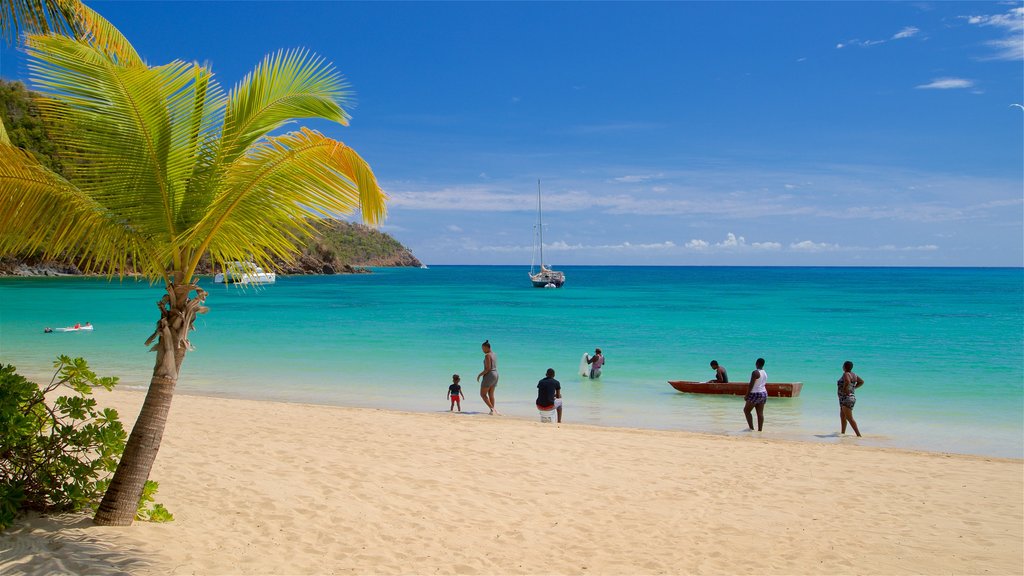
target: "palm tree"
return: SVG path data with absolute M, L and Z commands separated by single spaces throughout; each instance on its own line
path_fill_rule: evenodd
M 309 129 L 274 135 L 285 123 L 297 118 L 318 118 L 347 125 L 346 84 L 329 63 L 303 50 L 293 50 L 268 56 L 228 93 L 224 93 L 205 66 L 177 61 L 157 67 L 120 59 L 101 48 L 63 36 L 35 35 L 26 39 L 29 64 L 43 120 L 73 126 L 74 131 L 53 133 L 70 152 L 70 174 L 66 179 L 44 168 L 23 150 L 0 143 L 0 255 L 40 250 L 48 257 L 75 253 L 84 269 L 112 277 L 133 271 L 165 287 L 155 331 L 146 344 L 157 354 L 148 393 L 119 465 L 97 513 L 97 524 L 130 525 L 159 447 L 181 365 L 191 347 L 188 337 L 197 314 L 206 313 L 206 293 L 196 283 L 196 269 L 205 254 L 215 263 L 249 259 L 273 269 L 273 259 L 293 256 L 296 240 L 308 237 L 316 220 L 359 211 L 364 222 L 374 225 L 384 217 L 386 198 L 366 162 L 348 146 Z

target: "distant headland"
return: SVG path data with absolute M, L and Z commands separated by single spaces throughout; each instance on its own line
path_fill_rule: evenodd
M 410 250 L 388 234 L 360 224 L 337 220 L 316 224 L 317 235 L 298 247 L 299 253 L 293 261 L 277 260 L 278 272 L 289 275 L 369 273 L 368 267 L 421 267 L 422 263 L 414 256 Z M 47 260 L 35 255 L 16 257 L 0 257 L 0 276 L 63 276 L 83 274 L 72 257 L 54 260 Z M 210 274 L 214 272 L 209 262 L 204 260 L 198 270 L 200 274 Z

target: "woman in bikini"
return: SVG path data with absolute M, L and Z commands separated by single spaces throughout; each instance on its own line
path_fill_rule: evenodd
M 861 436 L 858 426 L 853 416 L 853 409 L 856 402 L 855 389 L 861 387 L 864 383 L 862 378 L 852 372 L 853 364 L 850 360 L 843 363 L 843 374 L 837 382 L 837 388 L 840 408 L 841 434 L 846 434 L 847 424 L 848 422 L 857 436 Z

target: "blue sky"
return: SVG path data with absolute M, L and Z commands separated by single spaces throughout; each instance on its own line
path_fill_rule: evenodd
M 1019 2 L 809 3 L 356 3 L 320 2 L 89 2 L 119 27 L 151 64 L 180 59 L 210 63 L 224 87 L 233 85 L 266 54 L 281 48 L 307 47 L 331 60 L 350 82 L 358 100 L 350 127 L 310 124 L 356 148 L 369 162 L 392 199 L 385 228 L 429 264 L 528 264 L 531 260 L 538 178 L 544 189 L 546 256 L 551 264 L 1024 266 L 1024 110 L 1010 105 L 1024 102 L 1024 4 Z M 0 56 L 0 75 L 8 79 L 28 76 L 23 57 L 6 49 Z

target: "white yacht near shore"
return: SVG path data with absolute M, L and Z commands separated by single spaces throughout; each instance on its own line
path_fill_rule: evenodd
M 214 282 L 227 284 L 231 283 L 238 284 L 268 284 L 276 282 L 276 274 L 273 272 L 267 272 L 253 263 L 249 262 L 234 261 L 226 263 L 224 271 L 215 275 Z

